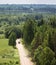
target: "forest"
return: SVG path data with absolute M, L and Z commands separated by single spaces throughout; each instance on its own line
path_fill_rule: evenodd
M 29 14 L 33 13 L 34 13 L 34 14 L 38 12 L 39 13 L 46 13 L 55 14 L 56 12 L 56 5 L 52 5 L 44 4 L 0 4 L 0 14 L 13 14 L 11 15 L 15 14 L 16 16 L 16 14 L 25 13 L 31 13 Z
M 18 59 L 18 55 L 16 47 L 15 48 L 16 42 L 15 43 L 16 39 L 20 38 L 24 41 L 22 41 L 23 44 L 30 53 L 31 58 L 32 56 L 32 60 L 35 64 L 36 65 L 56 65 L 56 5 L 49 5 L 51 6 L 46 5 L 42 5 L 42 8 L 40 4 L 39 6 L 37 9 L 37 7 L 39 5 L 22 5 L 24 6 L 20 5 L 21 6 L 17 5 L 10 5 L 6 4 L 8 5 L 3 6 L 5 5 L 0 5 L 0 14 L 1 12 L 0 17 L 0 65 L 20 65 L 20 59 Z M 30 10 L 28 8 L 32 9 L 33 10 L 32 8 L 34 8 L 34 11 L 31 11 L 31 13 L 29 13 L 30 11 L 27 12 L 27 11 L 24 10 Z M 39 8 L 40 11 L 38 12 L 37 10 Z M 13 8 L 13 7 L 17 7 L 18 8 Z M 22 12 L 22 13 L 19 12 L 23 11 Z M 24 8 L 26 7 L 27 9 Z M 39 13 L 40 12 L 42 13 Z M 11 13 L 13 14 L 10 14 Z

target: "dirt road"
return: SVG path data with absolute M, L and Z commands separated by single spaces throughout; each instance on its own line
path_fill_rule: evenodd
M 18 48 L 18 52 L 20 57 L 20 64 L 23 65 L 34 65 L 34 64 L 30 59 L 28 56 L 27 52 L 25 50 L 24 45 L 23 47 L 22 43 L 20 39 L 17 39 L 16 42 L 16 47 Z

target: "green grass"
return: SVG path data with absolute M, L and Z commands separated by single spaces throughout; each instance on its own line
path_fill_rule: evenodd
M 9 48 L 10 48 L 8 45 L 8 39 L 0 39 L 0 49 Z
M 15 49 L 11 46 L 8 45 L 8 39 L 0 39 L 0 65 L 20 65 L 20 61 L 18 56 L 17 49 Z

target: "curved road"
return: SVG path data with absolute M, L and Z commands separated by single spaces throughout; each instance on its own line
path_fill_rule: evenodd
M 16 42 L 16 47 L 17 47 L 20 58 L 20 64 L 23 65 L 34 65 L 34 64 L 30 59 L 28 56 L 27 52 L 25 50 L 24 46 L 22 44 L 21 39 L 17 39 Z

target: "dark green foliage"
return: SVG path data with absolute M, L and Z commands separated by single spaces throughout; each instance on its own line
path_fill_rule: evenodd
M 34 58 L 37 64 L 40 65 L 51 65 L 51 64 L 53 60 L 55 55 L 53 51 L 48 47 L 42 48 L 44 47 L 40 46 L 35 50 L 34 57 Z
M 13 27 L 10 32 L 10 33 L 13 32 L 15 33 L 17 38 L 20 38 L 22 34 L 22 33 L 20 29 L 16 27 Z
M 43 17 L 42 20 L 41 18 L 39 22 L 38 20 L 38 26 L 40 26 L 44 24 L 44 22 Z
M 15 33 L 17 38 L 20 38 L 22 34 L 21 29 L 20 29 L 17 27 L 11 27 L 7 28 L 7 29 L 5 33 L 6 38 L 8 38 L 13 31 Z
M 25 42 L 29 44 L 31 43 L 34 37 L 34 35 L 36 31 L 36 27 L 35 20 L 30 19 L 26 22 L 25 23 L 23 31 L 23 37 Z
M 51 65 L 56 65 L 56 59 L 54 58 L 51 63 Z
M 35 18 L 36 20 L 41 19 L 43 18 L 42 14 L 37 14 L 39 15 L 35 15 Z
M 41 32 L 37 32 L 35 35 L 35 36 L 31 44 L 32 50 L 36 50 L 34 49 L 38 48 L 38 46 L 42 44 L 42 33 Z
M 41 39 L 43 39 L 43 43 L 42 46 L 44 47 L 49 45 L 48 42 L 49 38 L 48 40 L 49 36 L 49 31 L 48 30 L 43 33 L 45 34 L 42 34 L 43 38 Z
M 2 31 L 0 31 L 0 34 L 4 34 L 4 32 Z
M 23 38 L 24 38 L 24 40 L 26 43 L 30 43 L 31 45 L 27 45 L 31 52 L 31 55 L 34 61 L 36 62 L 36 65 L 56 65 L 56 57 L 55 56 L 56 56 L 56 29 L 55 26 L 56 26 L 56 22 L 55 22 L 56 20 L 55 19 L 50 20 L 49 18 L 48 20 L 45 19 L 45 20 L 42 18 L 41 20 L 38 20 L 38 22 L 37 23 L 39 24 L 37 25 L 37 31 L 35 32 L 35 26 L 36 26 L 36 24 L 35 23 L 33 23 L 33 26 L 31 25 L 32 23 L 31 23 L 29 21 L 25 23 L 24 28 L 23 30 L 25 31 L 23 32 Z M 34 34 L 33 36 L 32 34 Z M 33 37 L 31 38 L 31 36 Z M 30 32 L 30 31 L 32 31 Z M 31 27 L 32 26 L 32 27 Z M 34 32 L 35 32 L 35 33 Z M 41 46 L 40 45 L 41 45 Z
M 49 34 L 49 46 L 55 53 L 56 55 L 56 29 L 53 29 Z
M 16 41 L 15 43 L 16 39 L 16 34 L 13 32 L 12 32 L 9 37 L 9 45 L 14 46 L 16 45 Z
M 56 26 L 56 18 L 54 17 L 50 19 L 50 23 L 51 27 L 55 28 Z

